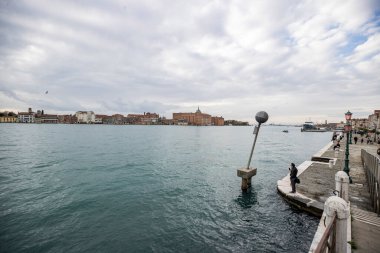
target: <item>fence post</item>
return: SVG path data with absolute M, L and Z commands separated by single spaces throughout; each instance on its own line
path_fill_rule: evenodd
M 347 174 L 343 171 L 338 171 L 335 176 L 335 180 L 336 184 L 335 183 L 335 188 L 339 193 L 339 197 L 343 198 L 346 202 L 349 202 L 348 192 L 349 188 L 349 178 Z
M 326 224 L 330 223 L 336 213 L 337 218 L 336 223 L 336 237 L 335 252 L 347 252 L 347 228 L 348 220 L 350 213 L 349 207 L 347 202 L 343 199 L 339 197 L 335 196 L 330 196 L 326 201 L 324 206 L 324 210 L 326 214 Z

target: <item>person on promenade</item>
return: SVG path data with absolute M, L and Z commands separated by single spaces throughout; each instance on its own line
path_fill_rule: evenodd
M 296 191 L 296 182 L 298 170 L 293 162 L 292 164 L 291 162 L 291 168 L 289 168 L 290 174 L 290 178 L 292 190 L 291 193 L 295 193 Z
M 333 150 L 339 149 L 338 150 L 340 149 L 340 144 L 338 140 L 335 146 L 334 144 Z
M 357 144 L 358 138 L 359 137 L 355 136 L 354 139 L 355 144 Z
M 361 138 L 361 144 L 363 144 L 364 140 L 365 139 Z

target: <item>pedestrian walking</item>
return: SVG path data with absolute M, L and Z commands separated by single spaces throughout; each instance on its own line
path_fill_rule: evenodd
M 359 137 L 355 136 L 354 139 L 355 144 L 357 144 L 358 138 Z
M 361 138 L 361 144 L 363 144 L 364 140 L 365 139 Z
M 295 193 L 296 192 L 296 188 L 295 184 L 296 185 L 298 169 L 296 167 L 294 163 L 291 163 L 291 167 L 289 168 L 290 174 L 290 180 L 292 189 L 291 193 Z

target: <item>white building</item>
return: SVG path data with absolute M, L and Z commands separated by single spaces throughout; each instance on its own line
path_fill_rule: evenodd
M 34 123 L 35 121 L 35 114 L 30 107 L 28 110 L 28 112 L 19 112 L 18 115 L 18 122 L 23 123 Z
M 23 123 L 33 123 L 35 122 L 35 118 L 34 114 L 30 114 L 26 112 L 22 112 L 18 113 L 18 122 Z
M 88 124 L 95 123 L 95 115 L 93 111 L 77 111 L 75 115 L 77 118 L 77 123 L 81 123 Z

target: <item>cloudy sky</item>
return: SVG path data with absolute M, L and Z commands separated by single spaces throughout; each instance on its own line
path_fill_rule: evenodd
M 257 111 L 264 110 L 269 113 L 271 123 L 301 123 L 308 119 L 317 122 L 343 120 L 344 114 L 348 109 L 354 113 L 352 117 L 366 117 L 380 107 L 380 0 L 303 1 L 273 0 L 257 1 L 227 0 L 223 1 L 115 0 L 100 1 L 92 0 L 59 1 L 51 0 L 0 0 L 0 110 L 25 111 L 29 107 L 51 113 L 73 113 L 78 110 L 92 110 L 98 114 L 156 112 L 171 119 L 173 112 L 193 112 L 199 107 L 204 112 L 229 119 L 248 120 L 252 122 Z

